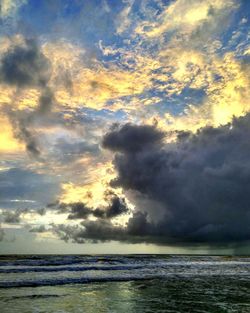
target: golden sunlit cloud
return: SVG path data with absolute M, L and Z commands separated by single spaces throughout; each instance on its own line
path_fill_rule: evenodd
M 106 202 L 104 198 L 105 191 L 109 188 L 109 183 L 116 175 L 114 171 L 113 166 L 110 161 L 107 163 L 99 163 L 95 165 L 89 165 L 88 172 L 88 177 L 89 183 L 83 185 L 79 185 L 71 183 L 66 183 L 62 185 L 62 194 L 59 200 L 64 203 L 79 202 L 83 202 L 92 207 L 104 206 Z M 121 189 L 117 188 L 115 191 L 116 194 L 121 194 Z
M 241 62 L 236 60 L 233 53 L 227 54 L 221 59 L 215 57 L 211 59 L 209 68 L 204 62 L 202 68 L 202 76 L 198 75 L 194 78 L 191 86 L 198 87 L 207 84 L 206 92 L 207 94 L 204 104 L 198 107 L 191 104 L 187 107 L 186 111 L 181 116 L 177 117 L 166 114 L 167 122 L 170 122 L 170 128 L 173 128 L 177 130 L 188 130 L 195 131 L 201 127 L 208 125 L 215 126 L 226 124 L 232 120 L 233 116 L 238 117 L 246 114 L 250 109 L 250 94 L 249 92 L 250 82 L 247 69 L 243 69 Z M 180 84 L 183 84 L 183 77 L 180 77 Z M 214 80 L 213 76 L 219 76 L 218 80 Z
M 220 0 L 208 0 L 210 1 L 204 0 L 177 0 L 168 6 L 161 14 L 158 18 L 157 22 L 142 22 L 141 25 L 138 25 L 135 31 L 138 34 L 153 38 L 154 37 L 158 37 L 168 31 L 177 30 L 184 33 L 189 33 L 189 34 L 205 23 L 216 23 L 216 19 L 220 14 L 224 14 L 227 10 L 231 10 L 238 7 L 237 2 L 233 0 L 226 1 Z
M 24 145 L 17 140 L 15 138 L 13 135 L 13 131 L 12 127 L 7 118 L 3 117 L 0 116 L 0 123 L 1 127 L 0 138 L 0 153 L 11 153 L 24 152 L 25 148 Z

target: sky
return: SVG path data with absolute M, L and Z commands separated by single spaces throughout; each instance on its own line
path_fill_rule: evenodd
M 0 217 L 0 253 L 7 253 L 183 253 L 250 254 L 250 84 L 250 46 L 249 42 L 250 2 L 245 0 L 114 0 L 0 0 Z

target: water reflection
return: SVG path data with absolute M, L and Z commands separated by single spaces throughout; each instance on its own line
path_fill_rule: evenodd
M 223 312 L 231 313 L 235 312 L 250 313 L 250 300 L 248 297 L 250 289 L 250 282 L 246 279 L 234 280 L 236 279 L 219 277 L 196 278 L 179 278 L 164 280 L 155 280 L 143 282 L 118 282 L 100 283 L 85 285 L 76 285 L 30 288 L 8 289 L 1 291 L 1 313 L 14 313 L 18 312 L 27 313 L 80 313 L 84 312 L 91 313 L 117 313 L 128 313 L 163 312 L 190 312 L 194 313 L 205 312 L 214 312 L 218 313 Z

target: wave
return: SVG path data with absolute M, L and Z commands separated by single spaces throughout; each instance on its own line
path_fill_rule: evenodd
M 230 273 L 225 273 L 221 274 L 218 273 L 214 274 L 210 273 L 190 274 L 186 273 L 184 274 L 169 273 L 165 274 L 132 275 L 114 276 L 90 277 L 67 278 L 55 279 L 33 280 L 14 281 L 10 281 L 0 282 L 0 289 L 12 288 L 29 287 L 55 286 L 66 285 L 80 284 L 99 283 L 116 282 L 137 281 L 144 281 L 164 279 L 172 280 L 173 279 L 192 279 L 196 279 L 213 278 L 217 277 L 219 279 L 226 278 L 235 280 L 235 276 Z M 237 281 L 243 280 L 249 282 L 249 274 L 237 273 Z
M 118 265 L 135 264 L 153 262 L 164 261 L 178 263 L 186 263 L 191 261 L 193 265 L 194 262 L 206 264 L 211 263 L 215 265 L 223 264 L 223 262 L 234 264 L 241 262 L 250 262 L 250 258 L 243 258 L 226 259 L 222 257 L 214 256 L 205 256 L 207 257 L 199 256 L 169 256 L 141 255 L 62 255 L 25 255 L 21 256 L 15 255 L 10 256 L 0 255 L 0 268 L 7 266 L 21 266 L 25 267 L 32 266 L 36 267 L 41 266 L 67 266 L 81 264 L 99 264 Z
M 118 265 L 116 266 L 90 266 L 60 267 L 40 267 L 22 268 L 0 269 L 0 273 L 18 273 L 39 272 L 60 272 L 64 271 L 77 272 L 94 270 L 97 271 L 104 271 L 125 270 L 131 270 L 143 268 L 151 268 L 156 266 L 154 265 L 130 265 L 124 266 Z
M 103 264 L 126 264 L 126 263 L 140 260 L 144 259 L 142 257 L 134 256 L 130 257 L 130 256 L 121 257 L 113 256 L 85 256 L 77 255 L 61 256 L 46 255 L 42 256 L 29 256 L 31 257 L 24 256 L 23 258 L 19 256 L 14 256 L 6 257 L 0 256 L 0 268 L 4 266 L 51 266 L 70 265 L 82 263 L 84 264 L 88 263 Z
M 82 266 L 77 263 L 63 264 L 62 261 L 59 265 L 55 263 L 54 266 L 50 265 L 45 267 L 42 265 L 38 266 L 20 267 L 11 268 L 12 264 L 5 267 L 7 268 L 0 268 L 0 274 L 3 273 L 21 273 L 44 272 L 60 272 L 64 271 L 75 272 L 88 271 L 92 270 L 97 271 L 104 271 L 127 270 L 131 270 L 145 268 L 149 269 L 157 267 L 160 268 L 165 269 L 169 267 L 180 267 L 178 266 L 187 267 L 194 267 L 194 265 L 197 269 L 200 267 L 209 267 L 211 268 L 221 266 L 234 267 L 239 265 L 242 266 L 250 266 L 250 262 L 238 261 L 224 261 L 216 262 L 204 261 L 200 262 L 194 261 L 190 262 L 161 262 L 149 263 L 142 262 L 126 263 L 123 261 L 124 265 L 118 264 L 113 264 L 117 262 L 101 262 L 94 261 L 98 265 L 91 265 L 93 260 L 91 260 L 89 265 L 84 265 Z M 72 266 L 64 266 L 66 265 L 74 265 Z M 87 261 L 80 263 L 87 263 Z M 100 265 L 104 263 L 104 266 Z M 24 264 L 21 265 L 24 266 Z
M 58 298 L 64 295 L 50 294 L 31 294 L 33 295 L 28 295 L 16 296 L 6 297 L 4 300 L 4 302 L 12 301 L 14 300 L 25 299 L 29 299 L 33 300 L 34 299 L 39 299 L 54 298 Z
M 90 258 L 89 257 L 73 256 L 67 257 L 57 258 L 50 256 L 48 257 L 41 257 L 27 258 L 15 260 L 7 259 L 4 260 L 0 260 L 0 267 L 7 266 L 52 266 L 69 265 L 83 263 L 106 263 L 111 264 L 115 262 L 115 263 L 119 263 L 124 264 L 125 260 L 121 258 L 96 257 Z
M 113 282 L 136 281 L 142 281 L 156 279 L 161 279 L 166 276 L 159 275 L 141 276 L 137 275 L 135 276 L 117 276 L 109 277 L 111 276 L 105 277 L 89 277 L 73 278 L 69 278 L 41 280 L 31 281 L 33 280 L 21 281 L 15 281 L 0 283 L 0 288 L 7 288 L 28 287 L 32 287 L 51 286 L 55 286 L 71 284 L 85 284 L 92 283 Z
M 69 261 L 65 260 L 43 260 L 19 260 L 17 261 L 5 261 L 0 263 L 0 267 L 7 266 L 48 266 L 65 265 L 82 263 L 84 261 L 80 260 L 73 260 Z

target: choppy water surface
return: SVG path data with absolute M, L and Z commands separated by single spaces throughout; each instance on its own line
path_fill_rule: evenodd
M 168 256 L 142 255 L 132 256 L 126 255 L 120 256 L 69 256 L 0 256 L 0 313 L 13 313 L 17 312 L 30 313 L 99 312 L 129 312 L 133 313 L 148 312 L 234 312 L 250 313 L 250 257 L 236 257 L 230 258 L 217 256 Z

